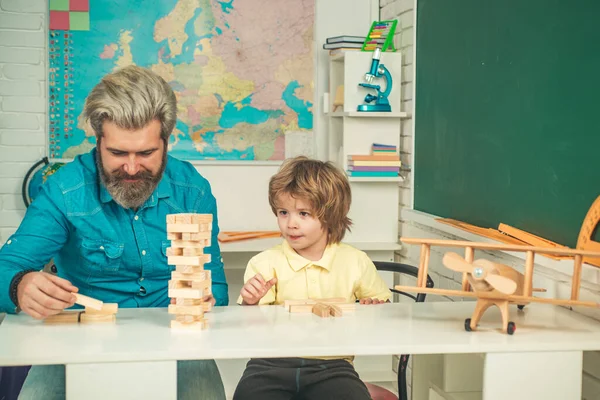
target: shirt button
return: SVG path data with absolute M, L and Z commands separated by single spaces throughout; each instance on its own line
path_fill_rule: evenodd
M 144 280 L 144 277 L 142 277 L 138 280 L 141 282 L 145 281 Z
M 100 250 L 104 250 L 104 246 L 100 246 L 99 248 Z
M 8 240 L 7 243 L 9 246 L 12 242 L 12 240 Z
M 137 215 L 133 218 L 137 221 L 139 218 L 139 216 Z
M 145 256 L 146 255 L 146 251 L 144 250 L 142 250 L 142 255 Z

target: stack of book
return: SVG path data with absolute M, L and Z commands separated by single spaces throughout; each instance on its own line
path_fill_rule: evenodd
M 342 36 L 330 37 L 326 39 L 326 44 L 323 45 L 323 49 L 328 50 L 361 50 L 366 39 L 366 36 L 356 36 L 344 35 Z M 379 39 L 372 39 L 373 44 L 378 44 L 381 46 L 385 43 L 385 38 Z
M 399 154 L 396 146 L 373 143 L 370 155 L 348 155 L 348 166 L 347 175 L 353 177 L 398 177 L 401 164 Z

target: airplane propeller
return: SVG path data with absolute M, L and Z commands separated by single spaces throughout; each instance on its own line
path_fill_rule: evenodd
M 456 253 L 449 252 L 444 255 L 442 262 L 445 266 L 453 271 L 470 274 L 475 280 L 483 280 L 486 282 L 496 290 L 507 295 L 513 294 L 517 288 L 517 284 L 512 280 L 498 274 L 493 262 L 483 259 L 476 259 L 473 263 L 469 263 L 462 257 Z

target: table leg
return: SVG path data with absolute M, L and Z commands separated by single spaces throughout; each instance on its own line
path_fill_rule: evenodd
M 565 351 L 563 352 L 527 352 L 505 353 L 487 353 L 485 359 L 483 387 L 483 400 L 530 400 L 535 399 L 554 400 L 581 399 L 582 373 L 582 351 Z
M 118 399 L 122 398 L 135 399 L 152 398 L 170 400 L 177 400 L 177 361 L 156 361 L 152 362 L 93 363 L 87 364 L 66 364 L 66 400 L 79 399 L 93 400 L 98 399 Z

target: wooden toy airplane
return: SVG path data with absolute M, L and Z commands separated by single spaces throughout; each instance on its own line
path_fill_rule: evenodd
M 579 300 L 581 272 L 583 262 L 587 262 L 591 265 L 597 265 L 600 260 L 600 243 L 593 241 L 592 236 L 600 219 L 600 197 L 598 197 L 588 212 L 578 238 L 577 249 L 561 247 L 538 247 L 525 245 L 502 243 L 483 243 L 463 241 L 432 239 L 400 238 L 403 243 L 421 245 L 420 261 L 416 286 L 394 286 L 398 291 L 477 298 L 477 302 L 472 317 L 465 320 L 465 331 L 476 330 L 478 322 L 488 308 L 495 305 L 500 309 L 502 317 L 502 331 L 512 336 L 517 326 L 509 319 L 509 304 L 516 304 L 521 311 L 525 305 L 533 302 L 567 306 L 578 306 L 600 308 L 600 304 L 593 302 Z M 570 299 L 557 299 L 533 297 L 532 293 L 546 290 L 532 288 L 535 253 L 573 257 L 574 263 Z M 464 248 L 464 257 L 454 252 L 449 252 L 444 255 L 442 262 L 447 268 L 463 274 L 462 290 L 451 290 L 431 288 L 426 287 L 430 250 L 432 246 Z M 520 252 L 526 252 L 525 270 L 523 274 L 506 265 L 484 259 L 474 259 L 474 250 L 490 250 Z

